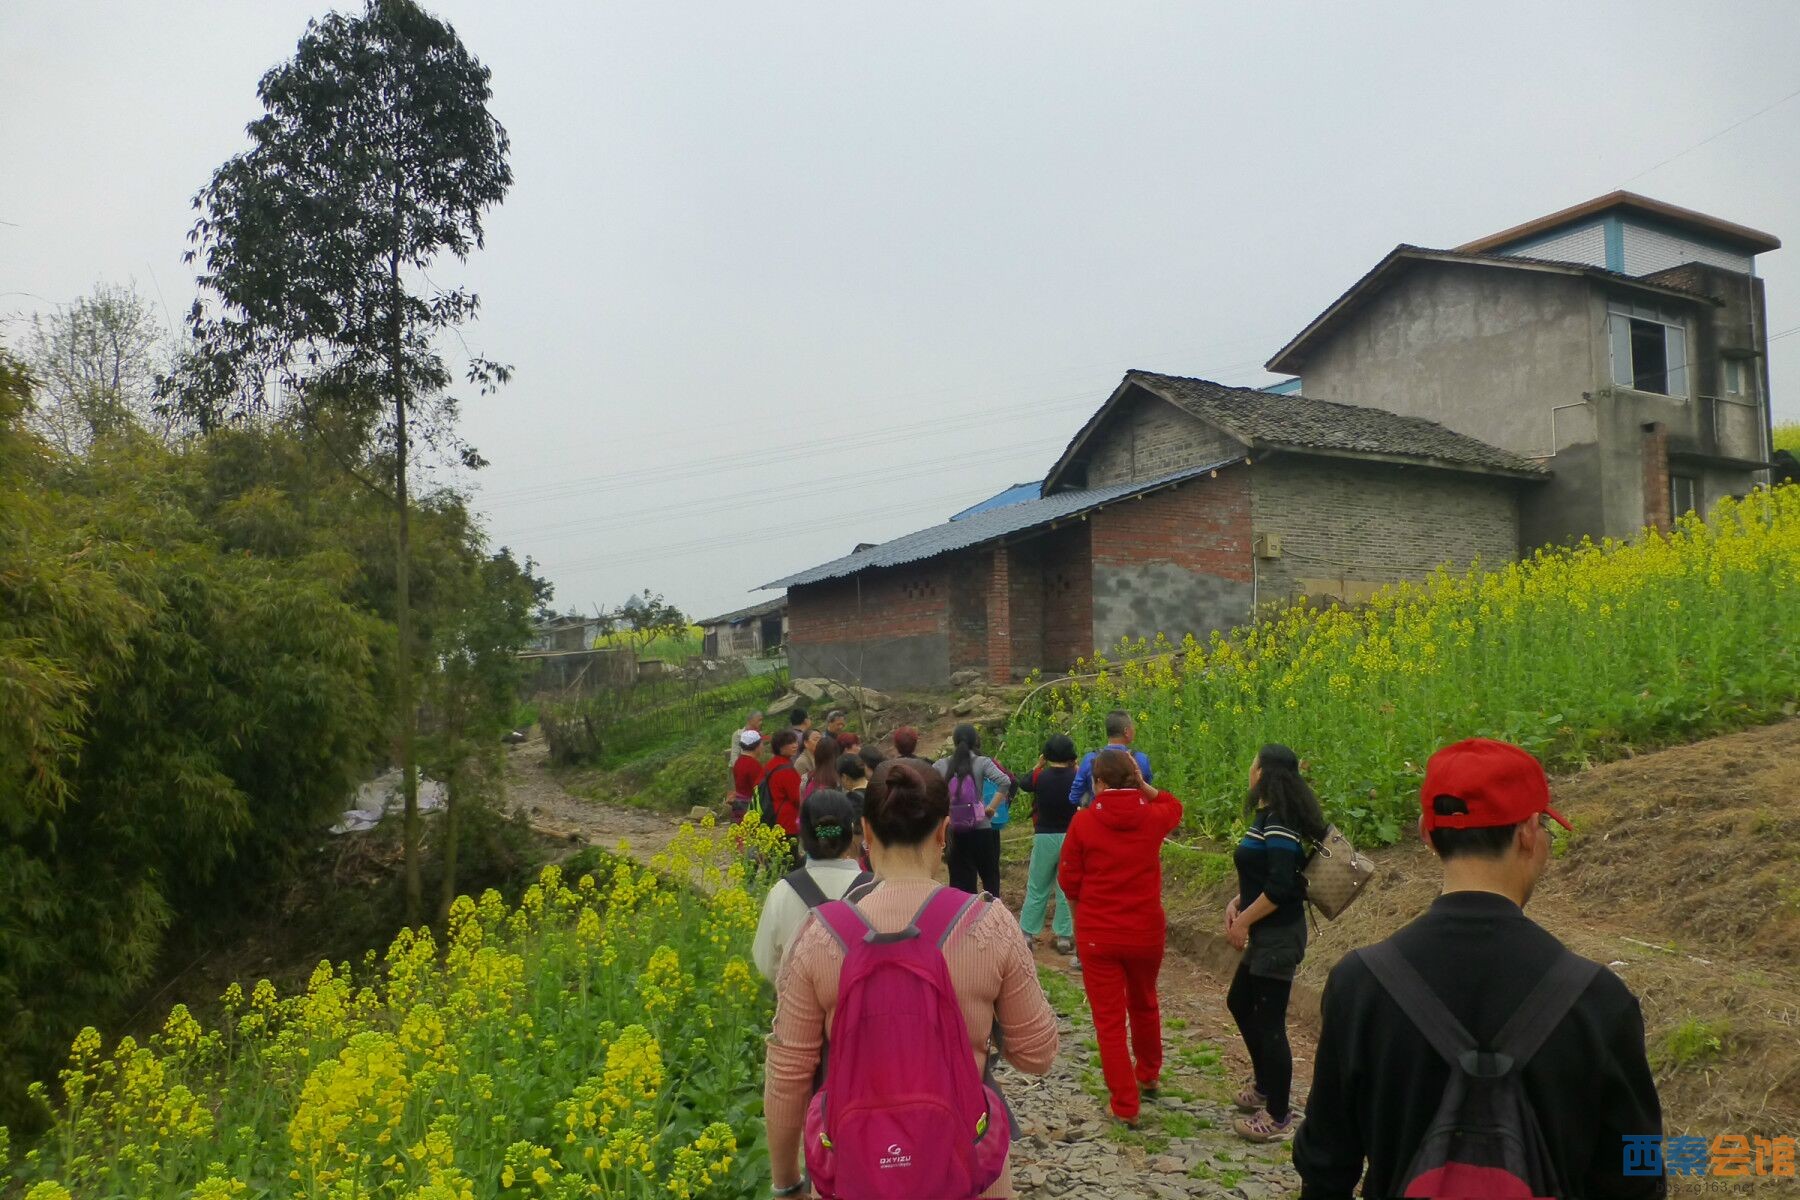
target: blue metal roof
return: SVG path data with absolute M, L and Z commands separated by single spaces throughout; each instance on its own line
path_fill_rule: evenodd
M 1184 469 L 1145 481 L 1124 483 L 1101 488 L 1061 492 L 1036 499 L 980 511 L 839 558 L 807 570 L 763 585 L 761 589 L 786 588 L 848 576 L 869 568 L 898 566 L 977 545 L 1102 507 L 1107 504 L 1184 482 L 1242 460 L 1241 455 L 1205 465 Z
M 1024 502 L 1041 498 L 1041 480 L 1012 485 L 999 493 L 951 516 L 948 520 L 955 521 L 980 513 Z

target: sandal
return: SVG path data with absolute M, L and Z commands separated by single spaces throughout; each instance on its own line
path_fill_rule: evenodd
M 1284 1140 L 1291 1136 L 1300 1121 L 1297 1114 L 1291 1111 L 1285 1120 L 1278 1122 L 1263 1108 L 1251 1115 L 1234 1118 L 1233 1129 L 1240 1138 L 1257 1143 L 1270 1143 Z
M 1266 1104 L 1266 1098 L 1253 1081 L 1245 1085 L 1235 1098 L 1235 1105 L 1241 1111 L 1247 1113 L 1253 1113 L 1264 1108 Z

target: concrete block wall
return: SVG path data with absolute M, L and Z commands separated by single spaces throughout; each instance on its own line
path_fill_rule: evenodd
M 1105 508 L 1089 518 L 1092 574 L 1092 647 L 1108 652 L 1122 638 L 1152 637 L 1160 632 L 1177 641 L 1188 632 L 1202 638 L 1215 628 L 1228 628 L 1249 617 L 1251 582 L 1251 467 L 1237 465 L 1221 469 L 1216 475 Z
M 1381 464 L 1286 455 L 1257 462 L 1250 474 L 1253 484 L 1251 515 L 1255 533 L 1280 534 L 1283 544 L 1281 558 L 1257 562 L 1259 603 L 1322 591 L 1355 599 L 1367 594 L 1365 585 L 1422 579 L 1443 562 L 1462 570 L 1478 557 L 1488 565 L 1512 561 L 1519 553 L 1519 487 L 1508 480 Z
M 1151 479 L 1183 469 L 1219 461 L 1242 451 L 1243 447 L 1228 435 L 1160 398 L 1135 389 L 1119 406 L 1088 447 L 1087 487 L 1097 487 Z

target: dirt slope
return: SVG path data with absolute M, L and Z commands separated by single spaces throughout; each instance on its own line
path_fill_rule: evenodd
M 1670 1132 L 1788 1134 L 1800 1121 L 1800 843 L 1800 721 L 1791 721 L 1595 768 L 1553 783 L 1559 807 L 1578 828 L 1562 847 L 1527 911 L 1577 952 L 1611 966 L 1641 999 Z M 1427 908 L 1438 887 L 1437 861 L 1420 842 L 1411 840 L 1373 855 L 1381 870 L 1369 893 L 1340 920 L 1322 927 L 1299 978 L 1296 1017 L 1316 1022 L 1317 994 L 1330 968 L 1347 950 L 1382 938 Z M 1215 932 L 1216 911 L 1226 894 L 1223 887 L 1186 899 L 1174 938 L 1216 969 L 1228 969 L 1233 954 Z

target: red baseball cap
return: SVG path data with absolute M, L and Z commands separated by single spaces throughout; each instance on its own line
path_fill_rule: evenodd
M 1568 829 L 1573 828 L 1570 822 L 1552 807 L 1547 777 L 1538 759 L 1520 747 L 1493 739 L 1471 738 L 1440 749 L 1429 759 L 1421 791 L 1424 833 L 1437 828 L 1462 829 L 1516 825 L 1539 814 L 1546 814 Z M 1434 802 L 1439 797 L 1457 797 L 1468 807 L 1465 813 L 1438 814 Z

